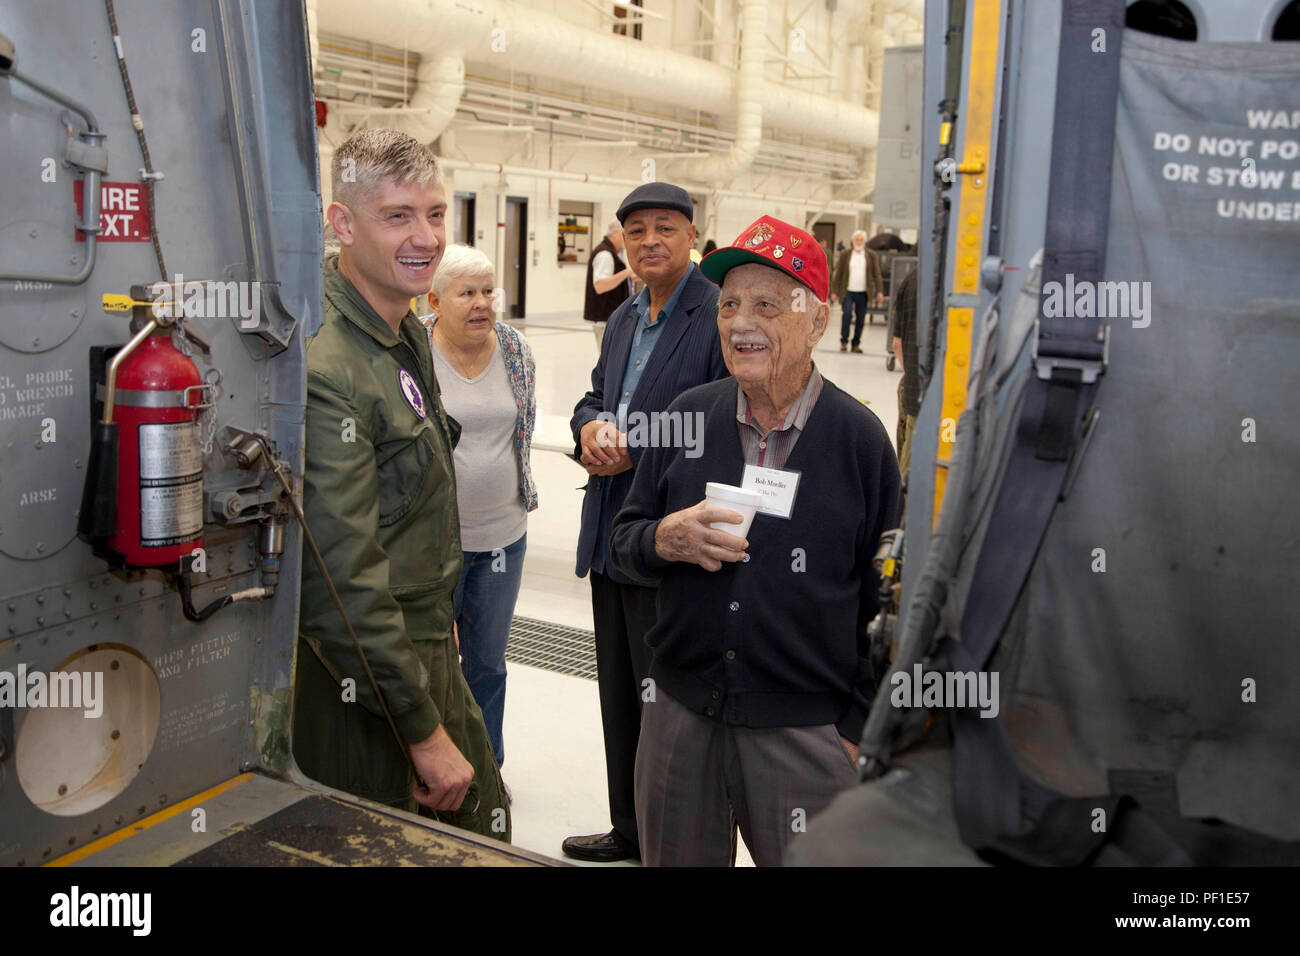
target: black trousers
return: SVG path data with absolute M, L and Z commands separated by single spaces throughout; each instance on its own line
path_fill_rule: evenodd
M 656 589 L 615 582 L 604 574 L 592 570 L 589 576 L 591 587 L 599 686 L 611 821 L 613 829 L 628 842 L 639 847 L 635 808 L 634 774 L 641 719 L 642 682 L 649 674 L 651 652 L 643 639 L 655 620 Z
M 853 316 L 857 316 L 853 331 L 852 346 L 860 346 L 868 304 L 868 292 L 846 292 L 842 302 L 841 344 L 849 343 L 850 324 Z

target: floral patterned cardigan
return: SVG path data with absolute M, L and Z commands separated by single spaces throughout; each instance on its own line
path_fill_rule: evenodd
M 529 513 L 538 507 L 538 496 L 531 472 L 530 451 L 536 413 L 535 390 L 535 362 L 527 341 L 519 332 L 499 319 L 494 327 L 517 408 L 515 439 L 516 458 L 519 470 L 519 484 L 520 498 Z M 428 332 L 432 350 L 432 331 L 438 316 L 431 314 L 419 317 Z

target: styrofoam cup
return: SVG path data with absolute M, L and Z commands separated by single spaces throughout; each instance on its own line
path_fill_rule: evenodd
M 756 492 L 717 482 L 707 482 L 706 487 L 706 502 L 708 507 L 725 508 L 739 513 L 743 518 L 743 522 L 739 525 L 727 522 L 713 522 L 710 527 L 742 538 L 746 536 L 757 508 L 761 502 L 761 495 Z

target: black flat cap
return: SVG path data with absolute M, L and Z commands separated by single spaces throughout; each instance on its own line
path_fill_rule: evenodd
M 624 199 L 617 212 L 617 217 L 620 223 L 624 222 L 629 214 L 636 210 L 652 208 L 659 209 L 669 209 L 681 212 L 689 221 L 693 221 L 693 203 L 688 193 L 680 187 L 665 182 L 651 182 L 636 188 Z

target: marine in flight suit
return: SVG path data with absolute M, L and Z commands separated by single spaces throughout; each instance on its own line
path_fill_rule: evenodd
M 397 336 L 339 269 L 334 256 L 325 260 L 325 324 L 307 346 L 308 381 L 304 513 L 398 729 L 408 744 L 427 739 L 441 724 L 475 773 L 468 795 L 458 811 L 434 814 L 444 822 L 510 842 L 509 806 L 480 710 L 464 680 L 453 635 L 453 593 L 462 565 L 453 457 L 461 426 L 442 407 L 424 327 L 408 311 Z M 294 750 L 300 769 L 323 784 L 402 809 L 416 811 L 414 774 L 391 729 L 315 562 L 304 556 L 294 712 Z M 350 677 L 355 703 L 345 700 Z

